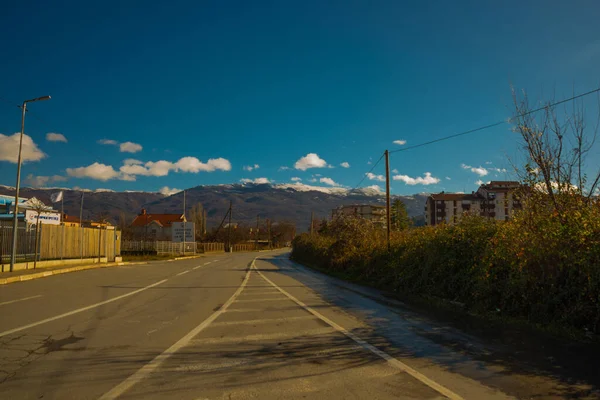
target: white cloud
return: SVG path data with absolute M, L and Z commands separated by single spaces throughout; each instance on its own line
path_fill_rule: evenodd
M 373 180 L 380 181 L 382 182 L 386 180 L 385 176 L 381 175 L 376 175 L 370 172 L 365 174 L 369 180 Z
M 475 184 L 479 186 L 486 184 L 488 184 L 491 182 L 489 181 L 485 182 L 480 179 L 481 180 L 476 181 Z
M 314 183 L 318 181 L 317 180 L 316 178 L 312 178 L 307 181 Z
M 505 173 L 508 171 L 504 168 L 488 168 L 489 170 L 494 171 L 500 173 Z
M 18 154 L 19 148 L 20 134 L 19 132 L 9 136 L 0 134 L 0 161 L 5 161 L 13 163 L 17 163 Z M 29 135 L 24 134 L 22 144 L 22 162 L 33 161 L 38 161 L 47 156 L 41 151 Z
M 341 185 L 337 183 L 330 178 L 326 177 L 323 177 L 319 179 L 319 182 L 332 186 L 336 187 Z
M 125 159 L 123 162 L 124 165 L 142 165 L 143 163 L 142 161 L 135 159 L 127 158 L 129 159 Z
M 93 191 L 97 193 L 108 192 L 115 192 L 115 190 L 104 188 L 98 188 Z
M 283 171 L 291 169 L 289 168 L 291 167 L 284 166 L 280 166 L 278 170 L 279 171 Z
M 240 182 L 245 183 L 262 184 L 266 184 L 270 183 L 269 179 L 264 177 L 260 177 L 262 178 L 250 179 L 245 178 L 240 180 Z
M 199 160 L 195 157 L 184 157 L 174 163 L 164 160 L 143 162 L 133 159 L 126 159 L 123 163 L 124 165 L 120 167 L 119 171 L 126 176 L 167 176 L 171 171 L 196 173 L 201 172 L 212 172 L 216 170 L 228 171 L 232 169 L 229 161 L 223 158 L 210 159 L 205 163 Z M 129 179 L 121 177 L 124 180 L 135 180 L 135 178 Z
M 485 163 L 486 165 L 490 165 L 493 163 L 490 161 L 486 161 Z
M 253 164 L 255 165 L 244 166 L 243 169 L 243 170 L 250 171 L 260 168 L 261 167 L 257 164 Z
M 305 156 L 301 158 L 295 163 L 294 168 L 304 171 L 310 168 L 323 168 L 327 166 L 327 162 L 319 157 L 316 153 L 310 153 Z
M 63 134 L 57 133 L 47 133 L 46 135 L 46 139 L 47 141 L 56 142 L 62 142 L 67 143 L 67 139 L 66 138 Z
M 395 144 L 400 145 L 404 145 L 406 144 L 406 140 L 396 140 L 392 142 Z
M 367 165 L 371 165 L 372 163 L 372 161 L 368 161 L 367 164 Z
M 107 145 L 118 145 L 118 142 L 114 140 L 108 139 L 101 139 L 97 141 L 98 144 Z
M 342 162 L 340 165 L 341 167 L 346 168 L 350 168 L 350 164 L 347 162 Z
M 291 181 L 298 182 L 302 180 L 301 178 L 297 177 L 293 177 L 292 176 Z
M 444 178 L 447 180 L 451 180 L 451 178 L 447 176 Z
M 136 143 L 131 142 L 127 142 L 121 143 L 119 146 L 120 152 L 122 152 L 135 153 L 140 151 L 143 149 L 141 145 Z
M 461 163 L 461 168 L 470 170 L 472 172 L 482 177 L 488 175 L 489 171 L 485 168 L 480 166 L 481 167 L 474 167 L 467 165 L 463 163 L 462 165 Z
M 69 176 L 80 178 L 87 178 L 105 181 L 119 177 L 119 172 L 115 171 L 112 166 L 107 165 L 96 162 L 86 167 L 68 168 L 67 167 L 66 171 Z
M 397 175 L 393 176 L 393 180 L 399 180 L 403 182 L 408 185 L 414 185 L 418 184 L 427 185 L 436 184 L 440 182 L 440 179 L 432 176 L 430 172 L 425 172 L 424 177 L 419 177 L 413 178 L 406 175 Z
M 44 187 L 49 183 L 58 182 L 62 182 L 67 180 L 67 178 L 59 175 L 47 176 L 34 176 L 33 174 L 29 174 L 25 179 L 26 183 L 34 187 Z
M 400 172 L 396 169 L 394 169 L 393 168 L 392 173 L 398 174 Z
M 227 171 L 231 171 L 231 163 L 226 159 L 222 158 L 210 159 L 205 163 L 201 162 L 201 161 L 194 157 L 184 157 L 175 163 L 175 169 L 193 173 L 201 172 L 212 172 L 216 170 Z
M 164 186 L 159 191 L 159 193 L 165 196 L 170 196 L 177 193 L 181 192 L 181 189 L 171 188 Z

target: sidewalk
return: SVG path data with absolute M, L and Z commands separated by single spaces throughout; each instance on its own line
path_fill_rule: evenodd
M 132 264 L 145 264 L 145 262 L 139 263 L 134 263 L 121 262 L 117 263 L 99 263 L 91 264 L 87 263 L 78 265 L 49 267 L 34 269 L 21 270 L 10 272 L 0 272 L 0 285 L 4 284 L 41 278 L 58 274 L 79 271 L 83 270 L 100 268 Z

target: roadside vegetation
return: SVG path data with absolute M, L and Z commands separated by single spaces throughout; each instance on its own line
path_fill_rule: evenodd
M 440 225 L 432 227 L 408 228 L 403 224 L 396 225 L 391 238 L 391 249 L 388 253 L 385 231 L 366 221 L 350 217 L 338 218 L 323 226 L 317 234 L 303 234 L 294 239 L 292 258 L 343 277 L 393 291 L 460 302 L 477 313 L 515 317 L 539 324 L 572 328 L 592 334 L 600 334 L 600 204 L 596 196 L 600 173 L 588 178 L 584 161 L 594 142 L 596 131 L 585 133 L 586 126 L 582 109 L 575 109 L 562 123 L 554 109 L 547 107 L 536 120 L 525 98 L 519 100 L 515 97 L 517 115 L 526 115 L 514 119 L 515 131 L 522 138 L 527 160 L 523 169 L 516 169 L 525 188 L 519 194 L 523 207 L 510 221 L 495 221 L 476 216 L 465 217 L 455 225 Z

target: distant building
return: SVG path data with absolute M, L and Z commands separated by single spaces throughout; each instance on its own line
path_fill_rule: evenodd
M 175 222 L 187 222 L 183 214 L 159 214 L 147 213 L 146 209 L 142 209 L 140 214 L 134 219 L 131 225 L 132 234 L 135 239 L 142 240 L 172 240 L 172 224 Z
M 493 181 L 488 184 L 481 185 L 477 191 L 470 194 L 454 193 L 448 193 L 442 192 L 438 194 L 433 194 L 428 197 L 425 207 L 425 216 L 427 225 L 436 225 L 442 223 L 453 224 L 459 221 L 463 214 L 477 215 L 498 220 L 509 220 L 514 211 L 522 208 L 519 198 L 515 195 L 515 191 L 521 187 L 520 182 L 508 181 Z
M 332 217 L 336 217 L 340 215 L 353 216 L 359 217 L 373 222 L 374 223 L 385 227 L 386 223 L 386 207 L 377 205 L 345 205 L 333 210 L 332 211 Z
M 28 199 L 24 198 L 18 198 L 19 211 L 17 215 L 18 222 L 25 222 L 29 225 L 35 225 L 38 223 L 45 224 L 60 225 L 60 213 L 45 204 L 36 198 L 34 197 Z M 14 217 L 14 196 L 0 195 L 0 221 L 12 221 Z

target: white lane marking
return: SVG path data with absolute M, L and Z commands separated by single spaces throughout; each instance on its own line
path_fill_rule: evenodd
M 211 261 L 204 263 L 204 265 L 207 265 L 211 263 Z
M 42 297 L 42 295 L 34 295 L 36 296 L 32 296 L 24 298 L 8 301 L 0 303 L 0 306 L 5 305 L 6 305 L 22 301 L 25 301 L 31 299 Z
M 288 317 L 272 318 L 260 319 L 248 320 L 232 321 L 216 322 L 211 325 L 211 327 L 225 326 L 238 325 L 249 325 L 269 323 L 280 323 L 301 320 L 315 319 L 315 317 L 311 315 L 304 316 Z
M 297 338 L 305 336 L 317 336 L 337 334 L 336 330 L 331 327 L 323 327 L 306 330 L 303 330 L 291 332 L 279 332 L 267 334 L 258 334 L 233 337 L 211 337 L 191 340 L 191 344 L 195 345 L 214 344 L 237 343 L 246 343 L 250 341 L 280 340 Z M 319 338 L 311 338 L 315 340 Z
M 222 307 L 215 312 L 175 343 L 118 385 L 102 396 L 99 400 L 103 400 L 116 399 L 136 384 L 153 372 L 164 362 L 183 347 L 189 344 L 194 337 L 206 328 L 217 318 L 226 311 L 243 290 L 249 279 L 251 270 L 249 268 L 241 285 Z
M 0 333 L 0 338 L 10 334 L 24 330 L 33 327 L 69 316 L 92 309 L 115 301 L 131 296 L 149 289 L 153 287 L 157 286 L 167 281 L 167 278 L 142 288 L 107 300 L 74 310 L 52 317 L 42 320 L 26 325 L 6 331 Z
M 202 265 L 200 265 L 193 268 L 193 270 L 194 270 L 198 269 L 202 267 Z
M 397 368 L 409 374 L 426 385 L 452 400 L 465 400 L 461 396 L 453 392 L 447 388 L 429 378 L 421 373 L 367 342 L 344 328 L 304 303 L 277 285 L 265 276 L 261 271 L 256 268 L 254 262 L 251 267 L 266 281 L 279 290 L 283 294 L 307 311 L 329 325 L 355 342 L 365 349 L 370 351 L 386 361 L 392 366 Z
M 280 301 L 284 301 L 287 299 L 279 298 L 263 298 L 259 299 L 242 299 L 236 300 L 236 303 L 245 303 L 260 302 L 277 301 L 282 302 Z
M 187 270 L 182 272 L 181 272 L 176 275 L 177 276 L 183 275 L 191 271 Z
M 218 260 L 219 259 L 215 259 L 214 261 L 213 259 L 213 262 L 217 262 Z

